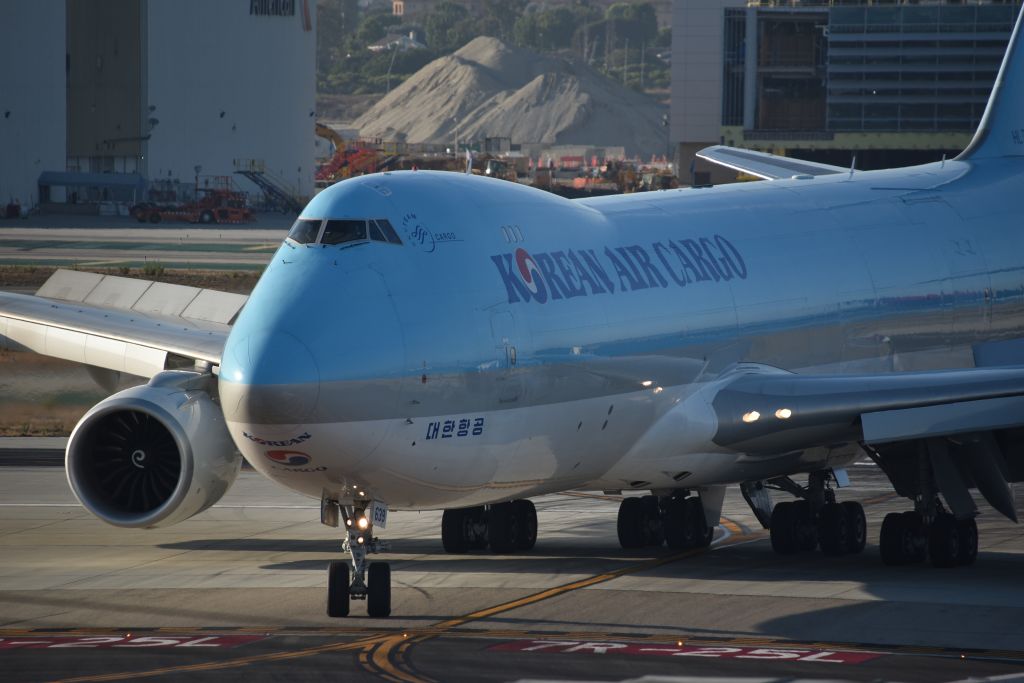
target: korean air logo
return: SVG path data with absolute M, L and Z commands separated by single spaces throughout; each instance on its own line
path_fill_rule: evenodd
M 283 450 L 271 450 L 266 452 L 266 457 L 272 462 L 290 467 L 297 467 L 306 465 L 311 462 L 311 457 L 304 453 L 295 451 Z
M 515 253 L 515 261 L 523 282 L 531 293 L 533 299 L 540 303 L 544 303 L 547 299 L 547 292 L 538 267 L 532 256 L 522 248 L 518 248 Z

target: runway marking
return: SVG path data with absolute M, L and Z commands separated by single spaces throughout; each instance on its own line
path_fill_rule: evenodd
M 606 654 L 651 656 L 695 657 L 717 659 L 783 660 L 845 664 L 860 664 L 884 656 L 883 652 L 859 651 L 844 651 L 833 649 L 803 649 L 770 647 L 688 645 L 682 642 L 672 643 L 629 643 L 599 640 L 558 640 L 541 639 L 537 640 L 521 640 L 502 643 L 489 647 L 488 650 L 506 652 L 539 652 L 561 654 L 583 654 L 602 655 Z
M 264 654 L 230 660 L 123 673 L 104 674 L 62 679 L 59 683 L 79 683 L 128 680 L 174 674 L 231 669 L 265 662 L 298 659 L 334 652 L 358 651 L 357 660 L 364 669 L 394 683 L 437 683 L 432 679 L 416 673 L 407 661 L 406 653 L 413 644 L 439 637 L 458 637 L 467 635 L 453 629 L 509 611 L 544 601 L 571 592 L 610 581 L 621 577 L 661 566 L 720 548 L 757 542 L 767 537 L 767 530 L 746 531 L 733 520 L 723 518 L 719 523 L 731 533 L 718 539 L 710 549 L 693 549 L 641 562 L 631 566 L 550 588 L 531 595 L 439 622 L 425 629 L 404 631 L 400 633 L 373 631 L 364 637 L 351 642 L 333 643 L 299 650 Z M 894 492 L 862 501 L 867 505 L 886 501 L 896 497 Z M 493 638 L 498 632 L 488 631 L 485 637 Z M 578 634 L 584 638 L 591 638 L 594 634 Z

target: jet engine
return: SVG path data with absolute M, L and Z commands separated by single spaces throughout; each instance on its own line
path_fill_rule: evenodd
M 154 376 L 148 384 L 127 389 L 104 400 L 92 408 L 75 427 L 68 444 L 66 456 L 66 471 L 71 488 L 84 507 L 104 521 L 116 526 L 134 528 L 150 528 L 178 523 L 210 507 L 220 499 L 237 477 L 242 460 L 228 432 L 221 409 L 211 398 L 216 380 L 212 376 L 191 372 L 169 371 Z

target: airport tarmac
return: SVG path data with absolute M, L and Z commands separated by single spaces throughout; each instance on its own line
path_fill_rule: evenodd
M 326 563 L 341 556 L 338 530 L 319 525 L 318 502 L 299 497 L 246 470 L 218 506 L 167 530 L 122 530 L 104 525 L 77 506 L 59 466 L 59 451 L 44 442 L 39 460 L 8 451 L 0 475 L 0 666 L 5 681 L 110 681 L 148 678 L 394 681 L 627 680 L 646 675 L 850 680 L 947 681 L 1024 672 L 1024 533 L 985 506 L 979 521 L 982 548 L 976 566 L 939 570 L 929 566 L 883 567 L 875 543 L 883 514 L 906 508 L 874 465 L 852 467 L 853 486 L 840 497 L 864 501 L 869 520 L 870 543 L 862 555 L 834 558 L 813 554 L 778 557 L 737 491 L 730 489 L 717 539 L 710 551 L 636 553 L 619 550 L 615 533 L 618 496 L 573 492 L 536 499 L 540 530 L 536 549 L 520 556 L 442 554 L 439 512 L 392 512 L 386 532 L 393 573 L 393 613 L 390 619 L 367 619 L 363 604 L 353 603 L 353 617 L 333 621 L 324 614 Z
M 257 269 L 264 267 L 280 244 L 295 217 L 278 214 L 261 214 L 255 223 L 243 225 L 201 225 L 185 223 L 161 223 L 159 228 L 141 225 L 129 218 L 88 216 L 43 216 L 22 220 L 0 220 L 0 265 L 49 265 L 110 268 L 122 266 L 137 268 L 156 261 L 166 268 Z

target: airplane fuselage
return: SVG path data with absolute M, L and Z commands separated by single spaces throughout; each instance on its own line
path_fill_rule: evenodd
M 579 487 L 669 489 L 727 483 L 846 463 L 859 455 L 856 449 L 817 449 L 764 459 L 737 454 L 713 444 L 714 414 L 690 410 L 686 439 L 659 437 L 658 422 L 682 401 L 701 406 L 701 390 L 737 363 L 757 363 L 790 371 L 843 374 L 971 367 L 982 362 L 994 342 L 1021 336 L 1024 323 L 1023 239 L 1013 198 L 1024 189 L 1024 177 L 1010 163 L 990 162 L 982 168 L 954 160 L 915 168 L 570 201 L 512 183 L 458 174 L 407 172 L 366 176 L 330 187 L 313 200 L 299 219 L 387 219 L 404 244 L 365 240 L 335 245 L 286 243 L 277 252 L 229 336 L 218 380 L 221 402 L 234 440 L 255 468 L 284 485 L 313 497 L 376 498 L 400 508 L 460 507 Z

